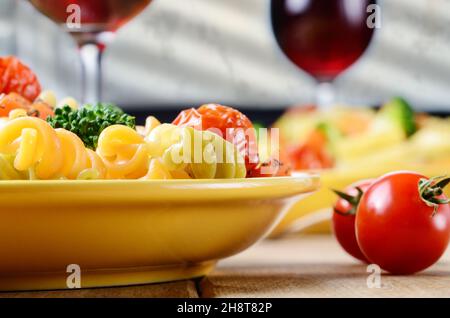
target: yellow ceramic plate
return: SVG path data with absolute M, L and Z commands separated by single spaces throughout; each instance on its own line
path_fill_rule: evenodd
M 2 205 L 0 212 L 0 290 L 53 289 L 67 288 L 68 266 L 75 263 L 81 270 L 81 287 L 124 285 L 168 281 L 201 276 L 207 274 L 218 260 L 244 250 L 268 233 L 283 216 L 284 212 L 304 194 L 316 190 L 319 185 L 319 177 L 304 174 L 294 177 L 225 180 L 97 181 L 0 181 L 0 201 Z

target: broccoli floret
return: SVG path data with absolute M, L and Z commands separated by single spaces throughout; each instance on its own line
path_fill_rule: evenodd
M 63 128 L 72 132 L 79 136 L 84 143 L 86 147 L 95 150 L 98 142 L 98 138 L 102 131 L 109 126 L 117 124 L 124 125 L 135 129 L 135 117 L 129 115 L 123 112 L 120 108 L 113 104 L 105 103 L 98 103 L 94 105 L 87 104 L 78 109 L 73 109 L 67 105 L 61 108 L 56 109 L 54 117 L 48 117 L 47 122 L 54 128 Z

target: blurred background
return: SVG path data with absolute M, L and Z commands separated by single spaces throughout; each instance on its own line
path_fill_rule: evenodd
M 316 83 L 312 78 L 289 61 L 278 48 L 269 21 L 269 0 L 155 0 L 139 16 L 120 29 L 114 42 L 106 48 L 104 59 L 104 100 L 115 102 L 121 106 L 135 109 L 190 106 L 208 102 L 217 102 L 249 108 L 281 108 L 294 104 L 313 102 Z M 377 30 L 369 48 L 361 58 L 335 81 L 337 101 L 357 105 L 376 105 L 394 95 L 405 96 L 418 110 L 445 111 L 450 109 L 450 6 L 449 0 L 395 0 L 397 1 L 378 1 L 382 8 L 381 28 Z M 61 96 L 67 95 L 80 96 L 80 63 L 74 40 L 55 24 L 32 7 L 27 1 L 0 0 L 0 55 L 16 54 L 37 72 L 44 87 L 53 89 Z

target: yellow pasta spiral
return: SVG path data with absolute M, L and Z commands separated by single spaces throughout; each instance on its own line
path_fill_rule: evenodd
M 0 157 L 0 180 L 17 180 L 26 179 L 26 173 L 21 172 L 17 171 L 14 167 L 14 162 L 15 156 L 11 155 L 5 155 L 1 154 Z
M 161 124 L 158 119 L 153 116 L 149 116 L 146 118 L 144 135 L 147 136 L 148 136 L 153 129 L 161 125 Z
M 61 168 L 59 172 L 60 176 L 63 176 L 69 179 L 76 179 L 81 171 L 88 168 L 88 166 L 90 163 L 87 153 L 86 149 L 81 139 L 75 134 L 67 130 L 59 128 L 55 130 L 61 144 L 61 150 L 63 154 L 63 163 Z
M 58 176 L 70 179 L 101 179 L 105 177 L 106 173 L 106 169 L 104 164 L 100 157 L 93 151 L 85 147 L 81 139 L 75 134 L 67 130 L 59 128 L 55 130 L 58 137 L 61 143 L 61 149 L 63 153 L 63 163 Z
M 142 179 L 173 179 L 172 175 L 168 169 L 163 165 L 159 159 L 151 159 L 148 170 L 146 174 Z
M 180 127 L 170 124 L 163 124 L 154 128 L 144 140 L 147 142 L 149 154 L 152 158 L 161 158 L 164 165 L 171 171 L 184 169 L 187 164 L 191 162 L 191 157 L 190 153 L 191 147 L 191 134 L 188 128 L 180 128 Z M 166 158 L 170 156 L 170 160 Z
M 94 179 L 104 179 L 106 176 L 106 168 L 105 164 L 98 154 L 92 150 L 90 149 L 86 149 L 89 159 L 89 168 L 91 171 L 95 171 L 97 174 L 97 178 Z M 77 177 L 80 178 L 80 177 L 81 176 Z
M 0 153 L 6 155 L 15 155 L 13 167 L 19 171 L 25 171 L 34 168 L 36 176 L 40 179 L 49 179 L 56 176 L 61 169 L 63 154 L 61 150 L 61 143 L 54 129 L 46 122 L 38 118 L 30 117 L 19 117 L 9 121 L 0 127 Z
M 107 178 L 118 179 L 134 179 L 143 177 L 147 173 L 149 165 L 149 156 L 147 146 L 142 136 L 137 133 L 137 131 L 129 127 L 121 125 L 112 125 L 103 130 L 99 137 L 96 153 L 101 157 L 105 164 L 107 173 Z

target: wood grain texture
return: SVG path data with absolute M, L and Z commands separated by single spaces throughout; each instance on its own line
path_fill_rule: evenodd
M 0 293 L 0 298 L 197 298 L 198 296 L 195 284 L 193 281 L 188 280 L 186 281 L 182 281 L 169 283 L 132 286 L 109 288 L 97 288 L 72 290 L 50 291 L 28 292 Z
M 367 288 L 367 267 L 347 255 L 338 245 L 332 236 L 311 236 L 293 237 L 281 240 L 266 240 L 240 254 L 223 261 L 209 276 L 199 281 L 197 286 L 193 280 L 159 284 L 112 288 L 104 288 L 61 291 L 0 293 L 0 297 L 31 297 L 35 298 L 58 297 L 141 297 L 255 297 L 450 297 L 450 250 L 445 254 L 439 263 L 422 273 L 410 276 L 395 276 L 383 273 L 381 277 L 381 288 Z
M 344 253 L 331 236 L 312 236 L 295 238 L 279 241 L 266 241 L 243 253 L 225 261 L 210 275 L 200 282 L 201 297 L 450 297 L 450 253 L 446 253 L 439 263 L 422 273 L 411 276 L 394 276 L 383 273 L 381 277 L 381 288 L 367 288 L 367 281 L 369 274 L 366 266 L 359 263 Z

